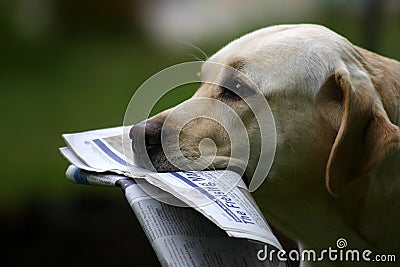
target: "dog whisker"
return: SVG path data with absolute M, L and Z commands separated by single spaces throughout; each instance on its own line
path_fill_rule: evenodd
M 194 58 L 199 61 L 204 61 L 201 59 L 197 56 L 193 54 L 188 54 L 188 55 L 193 57 Z
M 200 61 L 206 61 L 209 57 L 204 51 L 195 45 L 185 41 L 180 40 L 176 40 L 179 42 L 184 44 L 197 50 L 198 51 L 204 56 L 204 60 L 199 59 L 201 58 L 195 57 Z

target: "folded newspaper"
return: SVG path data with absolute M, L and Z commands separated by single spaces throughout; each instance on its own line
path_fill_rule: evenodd
M 66 171 L 67 178 L 77 183 L 99 185 L 119 186 L 124 190 L 125 195 L 147 236 L 162 266 L 276 266 L 285 265 L 276 259 L 272 261 L 260 260 L 260 256 L 265 250 L 265 246 L 272 246 L 278 249 L 282 248 L 238 173 L 229 170 L 157 173 L 135 166 L 131 156 L 126 156 L 128 150 L 132 155 L 130 144 L 123 141 L 128 139 L 127 133 L 130 127 L 125 126 L 79 133 L 62 135 L 67 146 L 60 148 L 60 153 L 72 164 Z

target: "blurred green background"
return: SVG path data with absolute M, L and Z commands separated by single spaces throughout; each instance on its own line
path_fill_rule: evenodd
M 5 266 L 24 265 L 129 265 L 129 260 L 157 267 L 157 260 L 121 192 L 117 189 L 75 185 L 65 179 L 64 172 L 68 164 L 59 154 L 58 147 L 63 146 L 61 134 L 122 125 L 125 110 L 134 91 L 150 76 L 171 65 L 204 57 L 200 52 L 181 41 L 193 43 L 210 55 L 227 43 L 245 33 L 266 26 L 283 23 L 316 23 L 325 25 L 348 38 L 351 42 L 395 59 L 400 59 L 400 1 L 394 0 L 328 0 L 210 1 L 153 0 L 149 1 L 127 0 L 17 0 L 2 0 L 0 4 L 0 76 L 1 152 L 0 209 L 2 262 Z M 194 90 L 192 85 L 184 92 L 172 94 L 158 106 L 157 110 L 176 104 L 190 96 Z M 125 260 L 117 256 L 126 254 Z

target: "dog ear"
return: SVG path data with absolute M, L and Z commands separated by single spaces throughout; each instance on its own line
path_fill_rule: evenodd
M 334 73 L 320 90 L 316 97 L 316 102 L 323 116 L 333 129 L 337 130 L 337 134 L 330 152 L 325 175 L 327 189 L 333 196 L 337 196 L 350 183 L 366 174 L 378 164 L 388 152 L 399 146 L 400 138 L 400 133 L 399 128 L 391 123 L 386 114 L 371 82 L 364 72 L 359 72 L 351 76 L 346 68 L 338 68 Z

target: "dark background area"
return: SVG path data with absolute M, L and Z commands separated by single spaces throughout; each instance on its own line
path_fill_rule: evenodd
M 122 125 L 125 110 L 134 91 L 150 76 L 171 65 L 204 57 L 192 47 L 179 41 L 191 42 L 210 55 L 228 42 L 247 32 L 266 26 L 282 23 L 316 23 L 325 25 L 348 38 L 351 42 L 395 59 L 400 59 L 400 1 L 381 0 L 349 1 L 344 0 L 258 1 L 194 1 L 185 2 L 174 0 L 159 1 L 109 0 L 3 0 L 0 4 L 0 110 L 1 118 L 0 225 L 1 266 L 37 266 L 35 265 L 82 266 L 86 265 L 111 266 L 158 266 L 158 261 L 120 189 L 76 185 L 66 181 L 64 173 L 68 165 L 58 152 L 58 147 L 63 146 L 61 134 Z M 167 98 L 156 110 L 160 110 L 178 103 L 194 92 L 190 87 L 187 93 Z

